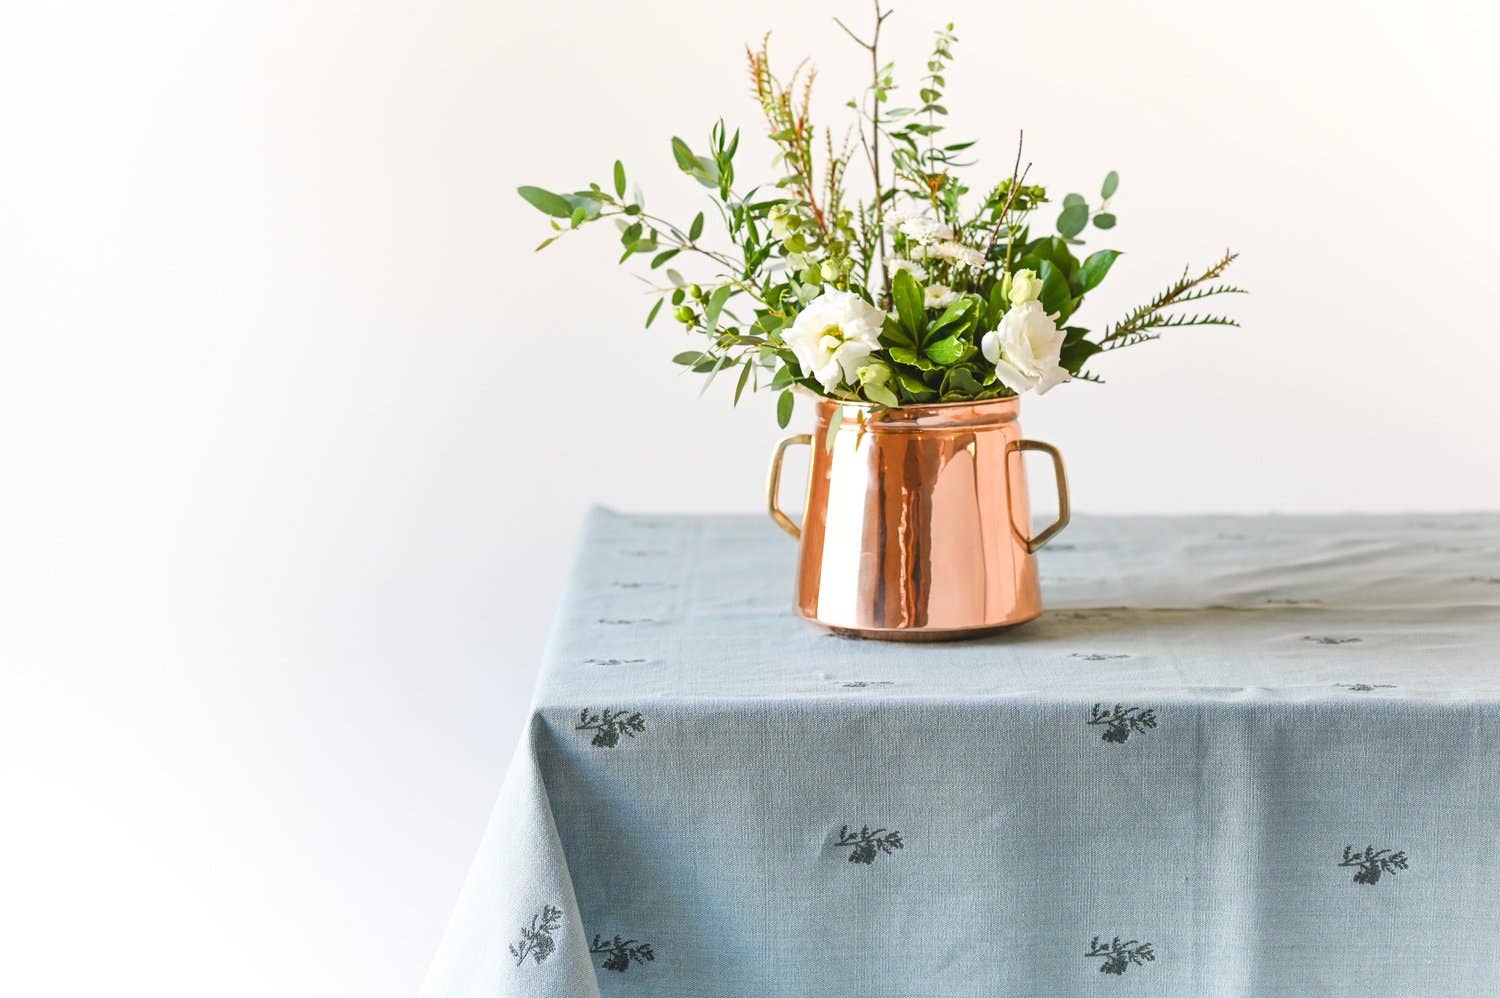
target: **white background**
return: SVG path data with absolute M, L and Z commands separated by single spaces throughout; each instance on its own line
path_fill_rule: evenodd
M 746 126 L 740 177 L 764 171 L 768 152 L 745 92 L 742 45 L 769 28 L 783 68 L 810 53 L 822 64 L 817 109 L 831 113 L 862 86 L 863 60 L 829 19 L 868 20 L 862 3 L 580 3 L 144 0 L 133 4 L 13 3 L 0 16 L 0 987 L 6 995 L 410 995 L 439 937 L 515 741 L 580 517 L 589 501 L 635 510 L 756 510 L 775 426 L 766 397 L 732 408 L 666 363 L 687 341 L 667 323 L 640 330 L 647 303 L 601 229 L 532 255 L 546 224 L 513 190 L 603 182 L 619 156 L 659 209 L 691 218 L 699 192 L 671 163 L 670 134 L 701 147 L 715 115 Z M 1193 331 L 1098 363 L 1108 386 L 1070 385 L 1024 407 L 1027 430 L 1067 453 L 1078 507 L 1096 512 L 1500 509 L 1496 325 L 1496 6 L 1478 2 L 951 2 L 901 5 L 888 27 L 903 79 L 912 80 L 938 18 L 958 21 L 958 63 L 949 75 L 953 135 L 979 137 L 990 181 L 1007 172 L 1016 129 L 1024 126 L 1035 181 L 1091 194 L 1110 167 L 1122 174 L 1112 246 L 1129 251 L 1083 315 L 1099 325 L 1229 244 L 1241 251 L 1243 331 Z

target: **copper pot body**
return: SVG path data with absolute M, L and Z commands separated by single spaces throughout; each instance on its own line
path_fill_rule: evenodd
M 892 640 L 942 640 L 970 637 L 1034 619 L 1042 610 L 1035 552 L 1066 526 L 1070 509 L 1061 455 L 1048 444 L 1022 438 L 1017 397 L 980 402 L 919 405 L 883 410 L 818 398 L 816 432 L 784 438 L 775 449 L 768 482 L 768 507 L 773 519 L 801 543 L 795 601 L 800 615 L 841 634 Z M 1023 452 L 1043 451 L 1053 458 L 1059 501 L 1058 520 L 1033 536 Z M 811 465 L 801 526 L 779 507 L 778 495 L 782 458 L 792 444 L 811 446 Z

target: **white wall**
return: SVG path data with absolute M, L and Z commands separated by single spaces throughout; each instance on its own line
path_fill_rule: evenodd
M 659 205 L 690 212 L 697 189 L 674 171 L 666 139 L 676 132 L 698 145 L 716 113 L 757 130 L 743 84 L 741 45 L 769 27 L 784 63 L 815 53 L 825 109 L 859 89 L 862 63 L 827 15 L 864 23 L 862 3 L 582 2 L 143 2 L 12 4 L 0 21 L 0 877 L 0 993 L 396 996 L 412 992 L 441 931 L 519 728 L 581 510 L 594 500 L 633 510 L 756 510 L 774 426 L 767 398 L 730 410 L 724 392 L 705 400 L 666 361 L 684 342 L 669 324 L 641 332 L 645 302 L 599 231 L 532 255 L 545 224 L 513 190 L 602 180 L 618 155 Z M 1476 2 L 989 3 L 953 0 L 928 15 L 898 3 L 893 51 L 911 80 L 936 17 L 955 19 L 962 39 L 950 84 L 954 129 L 978 136 L 993 178 L 1006 170 L 1015 128 L 1025 126 L 1035 180 L 1090 192 L 1110 167 L 1123 175 L 1113 245 L 1129 251 L 1087 313 L 1101 323 L 1229 244 L 1242 251 L 1243 331 L 1191 333 L 1101 362 L 1108 386 L 1068 386 L 1026 407 L 1027 430 L 1067 452 L 1078 506 L 1090 511 L 1500 509 L 1495 292 L 1495 6 Z M 767 146 L 746 138 L 741 176 L 762 168 Z

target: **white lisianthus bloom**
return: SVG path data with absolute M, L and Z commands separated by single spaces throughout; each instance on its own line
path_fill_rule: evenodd
M 925 287 L 925 307 L 929 309 L 942 309 L 957 301 L 959 297 L 958 293 L 943 284 L 932 284 Z
M 824 291 L 801 311 L 783 335 L 795 354 L 804 373 L 813 378 L 827 391 L 833 391 L 843 382 L 857 384 L 857 371 L 879 345 L 879 335 L 885 314 L 852 292 Z
M 921 264 L 911 260 L 897 259 L 891 262 L 891 274 L 892 278 L 898 273 L 905 271 L 911 273 L 914 278 L 921 282 L 925 282 L 928 275 L 926 270 Z
M 1018 395 L 1033 389 L 1040 395 L 1056 385 L 1071 379 L 1071 375 L 1060 364 L 1060 353 L 1066 334 L 1056 326 L 1054 319 L 1045 313 L 1040 302 L 1032 300 L 1013 306 L 1004 316 L 998 329 L 985 334 L 981 342 L 982 354 L 995 365 L 997 377 Z
M 1038 299 L 1041 292 L 1042 282 L 1032 269 L 1022 269 L 1015 272 L 1011 277 L 1011 286 L 1009 294 L 1009 299 L 1013 305 L 1018 305 Z

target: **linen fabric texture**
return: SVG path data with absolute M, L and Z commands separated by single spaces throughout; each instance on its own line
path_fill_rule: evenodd
M 526 732 L 423 992 L 432 998 L 515 996 L 900 996 L 1490 996 L 1500 993 L 1500 789 L 1500 516 L 1081 518 L 1039 555 L 1047 611 L 1039 620 L 978 640 L 928 645 L 838 639 L 795 616 L 789 605 L 797 548 L 760 517 L 632 516 L 596 508 L 589 516 Z

